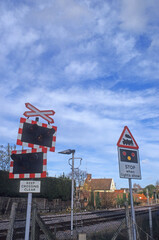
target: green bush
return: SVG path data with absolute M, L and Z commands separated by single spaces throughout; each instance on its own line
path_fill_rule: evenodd
M 58 178 L 47 177 L 47 178 L 41 180 L 41 197 L 47 198 L 48 200 L 55 199 L 59 199 L 57 198 L 64 200 L 62 201 L 70 200 L 71 198 L 71 181 L 70 179 L 66 179 Z

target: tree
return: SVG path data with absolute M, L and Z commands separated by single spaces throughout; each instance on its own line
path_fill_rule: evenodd
M 118 195 L 117 196 L 116 202 L 119 207 L 123 206 L 124 205 L 123 198 Z
M 157 180 L 156 183 L 156 187 L 159 187 L 159 180 Z
M 101 202 L 99 194 L 99 193 L 98 191 L 95 197 L 96 207 L 98 210 L 101 206 Z
M 115 200 L 114 193 L 112 192 L 103 192 L 101 198 L 101 207 L 103 208 L 107 208 L 108 209 L 114 206 L 115 202 L 114 204 Z
M 66 175 L 65 175 L 64 171 L 63 174 L 60 175 L 59 178 L 64 179 L 69 179 L 71 178 Z
M 155 197 L 159 198 L 159 180 L 156 181 L 156 187 L 155 185 L 156 189 L 155 191 L 156 193 Z
M 94 193 L 95 192 L 91 191 L 91 197 L 88 204 L 91 208 L 94 208 Z
M 76 186 L 79 185 L 77 186 L 82 185 L 84 184 L 84 181 L 87 175 L 87 172 L 79 169 L 80 168 L 75 168 L 74 171 L 74 178 L 76 182 Z M 72 172 L 71 171 L 68 175 L 68 176 L 71 180 L 72 176 Z
M 124 192 L 122 196 L 118 195 L 117 196 L 117 200 L 116 198 L 117 205 L 121 207 L 124 206 L 125 206 L 125 202 L 130 200 L 127 200 L 126 195 Z
M 11 152 L 13 148 L 13 146 L 10 146 L 9 142 L 7 146 L 1 145 L 0 146 L 0 170 L 7 171 L 9 171 L 10 165 L 10 158 Z M 15 145 L 14 148 L 15 150 Z
M 134 188 L 138 191 L 136 192 L 141 191 L 142 188 L 141 187 L 139 184 L 134 183 L 133 185 L 133 189 Z
M 148 185 L 143 189 L 144 196 L 145 195 L 147 198 L 147 190 L 145 189 L 148 189 L 148 194 L 150 198 L 152 197 L 155 190 L 155 186 L 152 184 Z

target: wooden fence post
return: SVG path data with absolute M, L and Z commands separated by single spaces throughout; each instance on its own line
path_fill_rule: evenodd
M 43 232 L 44 234 L 46 239 L 49 240 L 55 240 L 55 236 L 54 235 L 49 229 L 47 225 L 46 226 L 43 220 L 42 220 L 39 214 L 36 214 L 36 221 L 38 224 L 40 228 Z
M 11 210 L 10 219 L 9 228 L 8 229 L 7 236 L 6 240 L 12 240 L 13 236 L 14 224 L 16 211 L 17 205 L 17 203 L 13 202 Z
M 33 206 L 32 213 L 32 217 L 31 232 L 31 240 L 39 240 L 40 236 L 40 229 L 36 221 L 37 209 L 35 203 Z

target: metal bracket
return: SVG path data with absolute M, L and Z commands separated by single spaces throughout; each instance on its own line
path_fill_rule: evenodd
M 81 164 L 82 158 L 73 158 L 76 159 L 80 159 L 80 163 L 78 167 L 77 167 L 73 169 L 78 169 Z M 72 160 L 72 159 L 71 157 L 68 161 L 69 164 L 72 168 L 72 163 L 71 165 L 70 160 Z

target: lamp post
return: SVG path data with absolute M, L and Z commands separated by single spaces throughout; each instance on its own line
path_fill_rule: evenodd
M 69 149 L 67 150 L 65 150 L 58 153 L 65 154 L 72 154 L 72 183 L 71 198 L 71 239 L 73 236 L 73 203 L 74 189 L 74 156 L 75 150 Z

